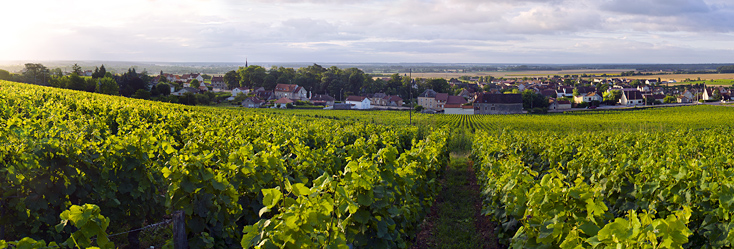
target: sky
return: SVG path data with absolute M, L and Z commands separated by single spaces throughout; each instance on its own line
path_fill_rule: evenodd
M 734 1 L 728 0 L 393 0 L 133 0 L 117 1 L 81 0 L 16 0 L 3 3 L 4 12 L 0 17 L 0 61 L 93 60 L 98 61 L 207 62 L 301 62 L 406 63 L 430 62 L 439 63 L 536 63 L 559 64 L 596 63 L 734 63 Z

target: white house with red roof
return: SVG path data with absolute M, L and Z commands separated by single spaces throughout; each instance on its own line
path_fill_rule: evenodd
M 303 87 L 293 84 L 277 84 L 274 90 L 274 94 L 275 98 L 279 99 L 285 97 L 294 100 L 299 100 L 308 101 L 308 92 Z

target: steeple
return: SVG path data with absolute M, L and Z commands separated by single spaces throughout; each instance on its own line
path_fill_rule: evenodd
M 246 59 L 246 63 L 245 68 L 247 68 L 248 67 L 247 58 Z

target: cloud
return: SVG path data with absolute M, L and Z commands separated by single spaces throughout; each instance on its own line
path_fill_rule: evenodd
M 649 15 L 656 16 L 672 16 L 681 14 L 704 13 L 711 11 L 711 7 L 702 0 L 608 0 L 601 5 L 601 10 L 606 10 L 623 14 Z
M 354 61 L 393 62 L 397 61 L 428 62 L 524 62 L 528 63 L 603 62 L 610 60 L 636 62 L 650 58 L 688 63 L 696 53 L 709 56 L 697 60 L 724 61 L 734 58 L 730 43 L 734 36 L 734 6 L 727 0 L 424 0 L 362 0 L 358 1 L 332 0 L 319 1 L 313 0 L 240 1 L 228 0 L 134 0 L 114 3 L 79 0 L 77 8 L 65 3 L 51 2 L 34 9 L 38 2 L 12 1 L 11 8 L 19 10 L 0 17 L 2 23 L 17 23 L 6 28 L 5 40 L 0 41 L 0 53 L 11 59 L 33 58 L 117 60 L 186 61 L 241 61 L 244 56 L 262 61 Z

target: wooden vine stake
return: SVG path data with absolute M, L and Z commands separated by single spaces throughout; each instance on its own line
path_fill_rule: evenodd
M 186 230 L 185 216 L 183 211 L 178 211 L 173 214 L 173 235 L 174 249 L 188 249 Z

